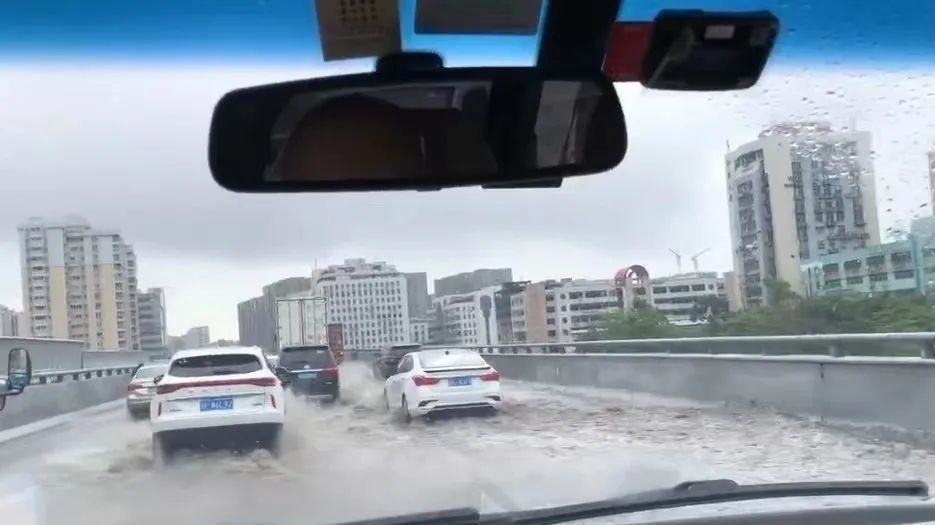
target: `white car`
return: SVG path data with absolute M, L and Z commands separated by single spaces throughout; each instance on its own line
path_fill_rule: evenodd
M 403 418 L 408 421 L 414 416 L 427 416 L 436 412 L 484 408 L 495 410 L 501 405 L 500 374 L 476 352 L 464 349 L 430 349 L 406 354 L 401 360 L 395 374 L 386 379 L 384 386 L 384 398 L 388 410 L 398 407 Z
M 150 405 L 154 461 L 161 463 L 169 459 L 175 449 L 183 447 L 206 448 L 250 448 L 260 445 L 278 455 L 280 437 L 284 421 L 284 395 L 280 381 L 269 367 L 260 349 L 253 347 L 225 347 L 194 350 L 181 350 L 173 355 L 164 376 L 156 378 L 157 388 Z
M 167 369 L 167 364 L 155 364 L 140 367 L 134 375 L 127 387 L 128 393 L 126 400 L 127 409 L 131 416 L 137 418 L 149 415 L 150 405 L 151 401 L 156 389 L 154 378 L 163 375 Z

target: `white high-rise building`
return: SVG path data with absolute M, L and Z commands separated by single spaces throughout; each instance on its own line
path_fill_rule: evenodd
M 757 140 L 739 147 L 726 155 L 726 170 L 734 269 L 738 277 L 744 306 L 753 306 L 770 302 L 766 285 L 769 280 L 787 281 L 794 292 L 802 294 L 801 265 L 821 256 L 880 243 L 880 238 L 872 164 L 870 133 L 861 131 L 835 132 L 825 123 L 794 123 L 774 126 L 762 132 Z
M 410 317 L 406 274 L 399 272 L 395 267 L 384 262 L 367 262 L 363 259 L 348 259 L 341 265 L 335 265 L 313 272 L 312 279 L 315 294 L 327 297 L 328 322 L 342 324 L 344 332 L 345 347 L 349 349 L 376 349 L 393 344 L 409 343 L 411 338 Z
M 166 308 L 164 292 L 162 288 L 150 288 L 145 292 L 138 292 L 138 311 L 140 338 L 140 346 L 142 350 L 153 351 L 164 351 L 168 349 L 168 339 L 166 319 Z
M 0 304 L 0 336 L 21 336 L 25 335 L 20 333 L 19 324 L 22 318 L 21 313 Z
M 464 345 L 471 345 L 500 344 L 498 329 L 495 295 L 501 286 L 491 286 L 470 293 L 447 295 L 434 298 L 433 302 L 434 310 L 441 314 L 437 321 L 440 325 L 440 343 Z
M 138 328 L 136 259 L 131 246 L 125 243 L 118 232 L 94 230 L 81 219 L 53 222 L 33 218 L 19 227 L 23 303 L 28 333 L 34 337 L 84 340 L 91 350 L 136 350 L 140 349 Z
M 185 334 L 181 336 L 182 342 L 182 348 L 189 349 L 195 349 L 208 347 L 210 344 L 210 332 L 208 326 L 198 326 L 189 329 Z

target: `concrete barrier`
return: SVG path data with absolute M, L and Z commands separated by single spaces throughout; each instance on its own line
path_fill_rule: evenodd
M 82 362 L 80 368 L 100 368 L 111 367 L 134 366 L 148 362 L 149 354 L 145 352 L 137 351 L 84 351 L 81 356 Z
M 59 383 L 28 386 L 21 395 L 7 397 L 6 407 L 0 414 L 0 431 L 43 419 L 97 405 L 123 397 L 131 376 L 127 374 L 122 374 L 75 381 L 70 379 Z
M 704 401 L 720 401 L 771 406 L 782 412 L 863 423 L 892 425 L 935 433 L 935 363 L 931 359 L 911 358 L 837 358 L 821 356 L 793 356 L 785 357 L 657 354 L 491 354 L 484 356 L 504 377 L 565 385 L 615 388 Z
M 26 348 L 29 352 L 34 370 L 65 370 L 82 368 L 82 353 L 87 346 L 82 341 L 53 339 L 45 339 L 14 337 L 0 337 L 0 374 L 6 374 L 6 360 L 9 350 L 13 348 Z

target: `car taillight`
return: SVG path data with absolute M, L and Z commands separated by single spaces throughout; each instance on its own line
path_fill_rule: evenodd
M 130 383 L 127 388 L 128 392 L 132 392 L 136 390 L 143 389 L 145 389 L 145 386 L 140 384 L 136 384 Z
M 480 379 L 484 381 L 499 381 L 500 377 L 499 372 L 495 370 L 491 370 L 491 371 L 484 374 L 480 376 Z
M 198 388 L 218 386 L 247 385 L 266 387 L 277 386 L 278 380 L 274 377 L 229 380 L 209 381 L 169 384 L 161 384 L 157 386 L 157 394 L 165 394 L 186 388 Z
M 320 374 L 323 378 L 336 379 L 338 378 L 338 368 L 326 368 L 321 370 Z
M 413 376 L 412 379 L 416 386 L 423 386 L 432 385 L 436 384 L 440 382 L 439 378 L 423 376 Z

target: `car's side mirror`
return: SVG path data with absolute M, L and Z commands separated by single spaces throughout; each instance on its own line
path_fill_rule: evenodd
M 156 384 L 157 384 L 163 379 L 164 375 L 165 374 L 158 374 L 160 375 L 156 375 L 153 379 L 153 383 Z
M 32 371 L 31 358 L 27 350 L 22 348 L 14 348 L 9 351 L 7 363 L 7 369 L 6 378 L 0 390 L 0 411 L 5 407 L 6 396 L 11 395 L 20 395 L 30 383 L 32 376 Z

